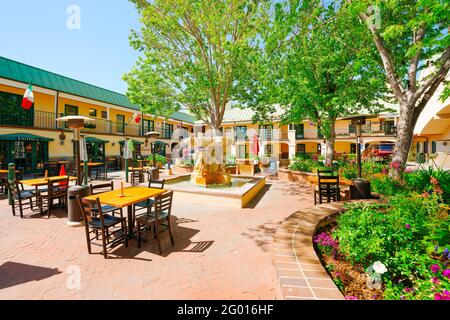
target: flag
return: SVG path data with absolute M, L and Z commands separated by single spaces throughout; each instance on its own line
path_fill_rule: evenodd
M 21 106 L 23 109 L 28 110 L 31 108 L 34 103 L 34 97 L 31 84 L 30 83 L 24 95 Z
M 140 123 L 141 118 L 139 114 L 137 113 L 136 112 L 133 116 L 133 118 L 136 123 Z

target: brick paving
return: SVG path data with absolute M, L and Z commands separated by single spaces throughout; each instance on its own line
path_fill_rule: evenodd
M 151 239 L 138 250 L 134 240 L 130 241 L 129 248 L 118 246 L 110 252 L 111 259 L 105 260 L 96 246 L 92 249 L 99 254 L 88 255 L 86 247 L 84 229 L 66 227 L 66 215 L 56 210 L 50 219 L 37 215 L 31 216 L 27 213 L 25 220 L 13 216 L 5 198 L 0 198 L 0 299 L 282 299 L 286 297 L 315 297 L 304 286 L 297 271 L 290 268 L 295 262 L 290 251 L 282 247 L 274 249 L 273 240 L 279 226 L 294 212 L 312 206 L 313 198 L 308 187 L 294 183 L 272 180 L 261 195 L 246 209 L 232 209 L 215 206 L 198 206 L 187 201 L 189 194 L 175 193 L 173 205 L 175 246 L 171 247 L 168 235 L 162 234 L 163 255 L 159 255 L 156 243 Z M 276 271 L 272 261 L 274 252 L 279 254 L 276 265 L 283 268 Z M 79 289 L 73 280 L 79 269 L 81 277 Z M 297 282 L 285 282 L 290 277 L 298 277 Z M 279 286 L 278 278 L 291 286 Z M 318 287 L 326 288 L 326 284 L 319 283 Z

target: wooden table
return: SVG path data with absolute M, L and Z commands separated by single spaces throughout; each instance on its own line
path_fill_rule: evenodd
M 19 181 L 25 185 L 37 187 L 47 185 L 49 181 L 51 181 L 63 179 L 68 177 L 69 179 L 69 181 L 76 181 L 77 179 L 76 177 L 70 176 L 55 176 L 53 177 L 43 178 L 24 180 Z
M 148 170 L 152 167 L 148 166 L 143 166 L 145 167 L 131 167 L 127 168 L 129 169 L 129 171 L 135 170 L 137 171 Z
M 133 205 L 140 202 L 157 196 L 167 191 L 163 189 L 150 188 L 142 187 L 130 187 L 128 188 L 124 188 L 124 193 L 125 197 L 120 197 L 120 189 L 91 196 L 83 198 L 90 200 L 95 200 L 99 198 L 101 204 L 113 206 L 119 208 L 123 208 L 127 207 L 128 233 L 130 238 L 132 237 L 134 232 L 133 209 Z

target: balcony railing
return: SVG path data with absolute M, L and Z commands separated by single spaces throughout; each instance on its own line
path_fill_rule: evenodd
M 367 136 L 371 135 L 376 136 L 378 135 L 383 136 L 391 136 L 395 135 L 395 126 L 383 126 L 381 129 L 379 125 L 362 125 L 362 134 Z M 303 136 L 299 135 L 295 135 L 297 140 L 308 139 L 323 139 L 318 134 L 317 130 L 312 130 L 304 129 Z M 336 137 L 356 137 L 356 129 L 351 128 L 340 128 L 336 129 Z
M 56 130 L 63 130 L 67 129 L 66 124 L 56 121 L 57 118 L 65 116 L 63 114 L 59 114 L 56 118 L 55 113 L 40 111 L 29 112 L 7 113 L 0 114 L 0 125 L 30 128 L 34 128 Z M 145 132 L 143 132 L 141 125 L 129 124 L 111 121 L 104 119 L 95 119 L 95 121 L 90 123 L 86 123 L 84 128 L 80 131 L 84 133 L 99 134 L 114 134 L 140 137 L 144 137 Z M 187 130 L 182 130 L 178 136 L 173 135 L 173 130 L 167 129 L 155 128 L 153 131 L 159 132 L 161 134 L 160 139 L 179 139 L 180 137 L 187 138 L 188 136 Z

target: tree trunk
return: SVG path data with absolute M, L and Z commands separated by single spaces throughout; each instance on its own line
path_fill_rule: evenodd
M 325 162 L 326 166 L 331 167 L 333 166 L 334 156 L 334 150 L 336 134 L 335 131 L 335 124 L 334 120 L 332 125 L 331 125 L 329 138 L 327 136 L 326 143 L 326 157 Z
M 399 121 L 397 127 L 397 133 L 391 167 L 390 174 L 391 177 L 400 178 L 406 168 L 407 158 L 412 145 L 414 127 L 417 119 L 414 119 L 414 109 L 406 104 L 401 104 L 400 107 Z

